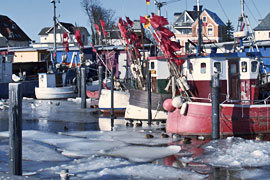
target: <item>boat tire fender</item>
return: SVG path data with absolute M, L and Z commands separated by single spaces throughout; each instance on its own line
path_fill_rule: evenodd
M 186 115 L 187 109 L 188 109 L 188 105 L 185 101 L 185 104 L 184 102 L 181 108 L 180 113 L 182 115 Z

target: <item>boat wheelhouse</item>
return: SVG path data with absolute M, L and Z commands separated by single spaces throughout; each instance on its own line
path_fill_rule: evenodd
M 166 127 L 168 133 L 175 133 L 183 135 L 211 135 L 212 131 L 212 126 L 211 122 L 212 118 L 211 89 L 210 83 L 212 74 L 217 73 L 219 74 L 220 86 L 220 106 L 219 110 L 220 124 L 220 135 L 254 135 L 260 133 L 270 133 L 270 106 L 268 102 L 269 97 L 264 97 L 259 87 L 262 82 L 260 79 L 260 70 L 261 54 L 257 52 L 237 52 L 235 53 L 212 53 L 208 56 L 189 58 L 183 65 L 182 72 L 186 79 L 194 96 L 189 98 L 193 101 L 187 102 L 185 106 L 182 106 L 185 110 L 178 108 L 168 113 L 168 117 Z

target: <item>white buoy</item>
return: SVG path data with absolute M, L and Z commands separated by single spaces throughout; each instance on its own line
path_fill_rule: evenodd
M 181 115 L 185 115 L 187 111 L 188 105 L 185 101 L 185 104 L 184 102 L 181 108 L 180 113 Z
M 173 107 L 177 108 L 181 108 L 181 106 L 182 106 L 184 102 L 182 98 L 180 97 L 182 96 L 175 96 L 177 97 L 173 98 L 172 103 Z

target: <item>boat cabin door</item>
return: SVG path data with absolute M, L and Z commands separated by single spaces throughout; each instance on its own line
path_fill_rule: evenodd
M 235 100 L 240 100 L 240 84 L 239 63 L 239 59 L 228 59 L 228 87 L 229 94 L 230 99 Z

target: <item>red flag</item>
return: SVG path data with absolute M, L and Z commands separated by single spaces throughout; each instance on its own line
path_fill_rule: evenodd
M 105 30 L 105 22 L 102 20 L 100 20 L 100 21 L 102 28 L 104 36 L 107 36 L 108 35 L 106 31 Z
M 129 41 L 127 37 L 127 31 L 125 27 L 124 22 L 121 17 L 120 19 L 119 17 L 118 26 L 122 37 L 126 40 L 127 44 L 129 44 Z
M 156 29 L 162 26 L 167 25 L 168 25 L 168 23 L 167 19 L 162 16 L 158 16 L 153 13 L 152 16 L 151 20 L 150 22 L 153 28 Z
M 96 24 L 94 24 L 95 28 L 97 33 L 100 34 L 99 26 Z
M 159 27 L 159 31 L 163 34 L 162 35 L 168 36 L 166 37 L 170 38 L 174 36 L 175 38 L 175 34 L 168 29 L 163 27 Z
M 65 48 L 65 52 L 69 52 L 69 42 L 68 44 L 69 37 L 67 32 L 64 32 L 63 35 L 63 47 Z
M 84 48 L 83 42 L 81 41 L 81 37 L 80 30 L 78 29 L 76 29 L 75 34 L 75 39 L 77 40 L 79 48 L 81 47 Z
M 241 31 L 243 31 L 245 27 L 245 23 L 244 22 L 242 28 L 241 26 Z
M 93 44 L 91 42 L 92 50 L 95 54 L 96 52 L 97 54 L 97 52 Z
M 146 19 L 145 17 L 140 16 L 140 23 L 144 24 L 147 20 Z
M 132 28 L 134 24 L 135 23 L 128 18 L 130 17 L 126 17 L 127 22 Z

